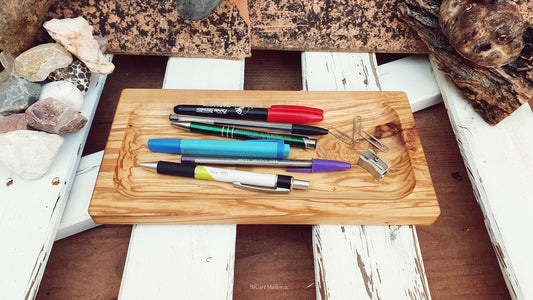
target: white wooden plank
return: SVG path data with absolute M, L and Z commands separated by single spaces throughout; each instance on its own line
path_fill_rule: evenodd
M 309 52 L 302 52 L 302 77 L 304 90 L 311 91 L 374 91 L 381 90 L 377 72 L 375 55 L 354 53 Z
M 231 299 L 233 294 L 233 275 L 235 255 L 236 225 L 134 225 L 119 295 L 119 299 L 172 299 L 176 298 L 191 299 Z M 244 89 L 244 60 L 237 61 L 193 58 L 170 58 L 168 62 L 163 89 L 230 89 L 235 90 Z
M 378 72 L 382 91 L 402 91 L 407 94 L 411 107 L 412 112 L 416 112 L 423 109 L 442 102 L 442 97 L 438 86 L 433 75 L 432 68 L 427 55 L 413 55 L 378 66 Z
M 347 226 L 322 225 L 313 227 L 313 245 L 315 261 L 315 280 L 318 299 L 429 299 L 430 295 L 426 280 L 416 232 L 414 226 Z
M 65 140 L 48 172 L 42 178 L 34 180 L 24 180 L 4 167 L 0 165 L 0 240 L 4 241 L 0 244 L 0 290 L 4 299 L 13 299 L 34 298 L 37 292 L 62 215 L 73 182 L 73 178 L 82 152 L 105 81 L 107 77 L 93 73 L 89 90 L 85 96 L 81 113 L 88 118 L 88 124 L 80 131 L 64 136 Z M 8 180 L 12 180 L 12 185 L 7 185 Z M 56 179 L 58 184 L 52 184 Z
M 315 267 L 316 299 L 430 299 L 430 295 L 424 269 L 415 228 L 414 226 L 350 226 L 317 225 L 313 227 L 313 246 Z M 302 57 L 302 66 L 303 86 L 308 90 L 344 91 L 351 90 L 373 91 L 381 90 L 374 54 L 338 53 L 323 53 L 303 52 Z
M 104 150 L 88 155 L 82 157 L 75 175 L 73 184 L 59 227 L 57 231 L 56 240 L 58 240 L 98 226 L 92 219 L 88 213 L 88 209 L 102 160 L 104 152 Z
M 533 112 L 526 103 L 511 115 L 495 126 L 490 126 L 474 111 L 472 106 L 461 96 L 453 84 L 433 65 L 438 83 L 441 90 L 451 123 L 473 187 L 475 196 L 483 212 L 488 232 L 496 252 L 498 260 L 511 295 L 514 299 L 533 299 L 533 242 L 530 238 L 530 221 L 533 214 L 533 141 Z

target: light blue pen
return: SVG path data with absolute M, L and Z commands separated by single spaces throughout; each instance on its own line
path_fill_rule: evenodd
M 291 147 L 280 140 L 254 140 L 244 141 L 222 140 L 190 139 L 150 139 L 147 144 L 150 151 L 157 152 L 179 154 L 212 155 L 223 156 L 253 157 L 266 158 L 276 158 L 280 159 L 289 156 Z

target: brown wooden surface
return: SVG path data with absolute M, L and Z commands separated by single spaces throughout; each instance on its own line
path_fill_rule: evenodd
M 193 90 L 128 89 L 122 92 L 112 126 L 89 211 L 95 222 L 103 224 L 184 224 L 361 224 L 372 225 L 431 224 L 439 214 L 438 204 L 407 97 L 403 92 L 315 92 L 293 91 L 227 91 Z M 330 134 L 318 137 L 317 149 L 302 149 L 291 147 L 290 159 L 332 159 L 352 163 L 352 168 L 342 171 L 314 173 L 291 173 L 279 168 L 251 167 L 226 167 L 231 169 L 270 174 L 283 174 L 311 182 L 309 191 L 295 190 L 288 194 L 264 193 L 238 189 L 228 183 L 160 175 L 140 167 L 137 163 L 161 160 L 179 162 L 179 155 L 153 152 L 147 148 L 148 139 L 167 138 L 229 140 L 224 138 L 189 132 L 171 125 L 168 116 L 176 104 L 266 107 L 273 105 L 300 105 L 323 109 L 325 120 L 314 124 L 323 128 L 334 127 L 344 132 L 351 132 L 355 115 L 363 116 L 363 129 L 388 146 L 389 151 L 381 152 L 374 148 L 380 157 L 391 164 L 390 172 L 380 181 L 375 180 L 370 173 L 357 165 L 359 156 L 372 146 L 365 140 L 348 145 Z
M 472 193 L 472 189 L 453 134 L 444 106 L 440 104 L 414 114 L 417 127 L 441 209 L 441 215 L 432 226 L 416 226 L 432 299 L 510 299 L 483 221 L 482 213 Z M 315 294 L 311 236 L 311 227 L 304 225 L 238 225 L 237 230 L 234 295 L 234 299 L 315 299 Z M 103 225 L 96 228 L 59 241 L 54 244 L 37 299 L 117 299 L 131 231 L 131 225 Z M 117 67 L 114 73 L 108 77 L 84 153 L 87 154 L 104 149 L 117 102 L 122 88 L 161 88 L 167 59 L 159 57 L 115 56 L 114 62 Z M 245 89 L 288 90 L 301 90 L 300 53 L 293 52 L 254 51 L 253 56 L 246 61 Z M 265 284 L 288 286 L 287 290 L 252 289 Z M 378 55 L 378 61 L 384 60 Z

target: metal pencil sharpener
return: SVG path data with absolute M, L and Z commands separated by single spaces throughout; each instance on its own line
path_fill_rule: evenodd
M 375 152 L 369 149 L 362 155 L 361 155 L 357 163 L 358 166 L 360 166 L 372 174 L 375 179 L 378 180 L 382 179 L 386 175 L 390 169 L 391 165 L 387 162 L 381 159 Z

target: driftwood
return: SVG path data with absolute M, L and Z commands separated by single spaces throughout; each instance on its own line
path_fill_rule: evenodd
M 467 60 L 458 54 L 439 28 L 438 15 L 441 1 L 435 0 L 430 1 L 424 0 L 407 0 L 399 4 L 400 18 L 417 31 L 419 35 L 426 44 L 439 69 L 445 73 L 448 78 L 452 80 L 463 96 L 470 101 L 475 109 L 488 124 L 495 125 L 508 116 L 523 104 L 533 99 L 533 28 L 530 23 L 524 35 L 526 45 L 517 60 L 501 67 L 483 67 Z

